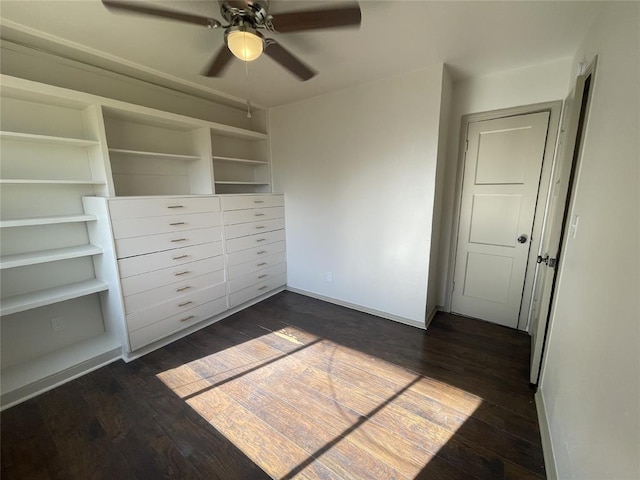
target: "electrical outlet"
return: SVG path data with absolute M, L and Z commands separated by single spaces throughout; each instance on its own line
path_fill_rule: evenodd
M 55 317 L 50 319 L 51 328 L 54 333 L 58 332 L 66 328 L 66 323 L 64 318 L 62 317 Z
M 326 282 L 331 283 L 333 282 L 333 273 L 331 272 L 326 272 Z

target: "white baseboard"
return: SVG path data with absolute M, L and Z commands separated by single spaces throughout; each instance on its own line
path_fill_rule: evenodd
M 535 401 L 541 438 L 546 474 L 548 480 L 558 480 L 558 476 L 553 448 L 546 409 L 541 391 L 539 388 L 535 395 Z
M 355 304 L 330 297 L 289 286 L 285 288 L 288 291 L 306 296 L 341 306 L 373 315 L 379 317 L 400 323 L 425 330 L 426 328 L 425 324 L 409 319 L 360 305 Z

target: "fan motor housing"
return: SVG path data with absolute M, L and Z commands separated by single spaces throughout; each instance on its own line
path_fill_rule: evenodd
M 268 0 L 227 0 L 220 2 L 220 11 L 223 18 L 231 25 L 236 25 L 243 24 L 247 22 L 251 23 L 255 27 L 265 25 L 269 18 L 268 11 Z

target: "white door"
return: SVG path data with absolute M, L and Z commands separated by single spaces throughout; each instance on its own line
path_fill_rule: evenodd
M 534 291 L 530 313 L 531 357 L 530 380 L 531 384 L 537 384 L 538 380 L 545 335 L 556 273 L 557 263 L 565 218 L 566 206 L 570 188 L 571 178 L 576 156 L 576 145 L 581 123 L 581 113 L 583 109 L 583 97 L 585 90 L 585 76 L 578 76 L 575 89 L 565 101 L 565 110 L 561 130 L 561 135 L 557 158 L 553 173 L 553 177 L 541 241 L 540 250 L 541 254 L 534 282 Z
M 550 112 L 537 113 L 469 123 L 466 153 L 452 299 L 452 312 L 485 320 L 513 328 L 517 327 L 541 171 L 546 142 Z

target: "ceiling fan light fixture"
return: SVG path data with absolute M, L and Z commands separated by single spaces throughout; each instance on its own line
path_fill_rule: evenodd
M 257 59 L 262 53 L 264 49 L 264 39 L 257 31 L 252 28 L 244 26 L 236 26 L 231 28 L 226 32 L 225 39 L 227 46 L 234 56 L 243 61 L 252 61 Z

